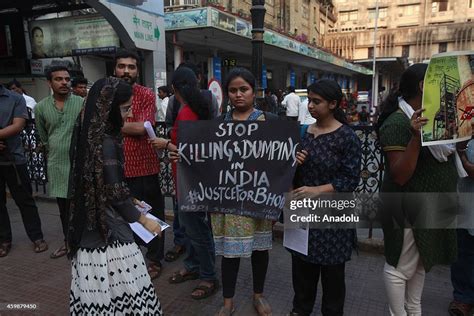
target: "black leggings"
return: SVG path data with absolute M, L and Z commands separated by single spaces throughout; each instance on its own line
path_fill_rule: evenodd
M 227 258 L 223 257 L 221 262 L 223 293 L 223 298 L 232 298 L 234 297 L 236 285 L 240 262 L 240 258 Z M 264 285 L 268 266 L 269 258 L 268 250 L 263 251 L 253 251 L 251 257 L 253 280 L 253 285 L 254 293 L 259 294 L 263 293 Z

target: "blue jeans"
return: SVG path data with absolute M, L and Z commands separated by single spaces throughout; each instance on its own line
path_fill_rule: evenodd
M 174 243 L 176 246 L 180 246 L 182 247 L 187 245 L 187 242 L 186 238 L 184 228 L 180 223 L 178 213 L 178 209 L 177 202 L 176 198 L 173 198 L 173 210 L 174 216 L 173 225 Z
M 216 280 L 215 265 L 215 253 L 214 242 L 207 214 L 202 212 L 189 212 L 179 211 L 178 213 L 180 222 L 185 230 L 185 236 L 188 238 L 189 242 L 186 249 L 186 255 L 184 261 L 185 269 L 190 272 L 199 272 L 199 277 L 201 280 L 210 281 Z
M 457 230 L 458 236 L 458 260 L 451 265 L 451 276 L 452 284 L 454 289 L 453 294 L 454 300 L 467 304 L 474 304 L 474 236 L 470 235 L 467 230 L 463 229 Z

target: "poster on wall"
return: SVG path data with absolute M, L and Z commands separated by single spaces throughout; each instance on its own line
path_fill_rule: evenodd
M 69 56 L 73 55 L 74 50 L 89 49 L 92 54 L 96 48 L 99 52 L 106 48 L 111 48 L 120 46 L 119 39 L 111 25 L 102 16 L 89 16 L 85 17 L 74 17 L 58 19 L 40 20 L 30 22 L 30 31 L 32 58 L 34 59 Z
M 454 143 L 470 139 L 472 134 L 472 128 L 470 123 L 474 116 L 474 51 L 464 52 L 453 52 L 434 55 L 431 59 L 425 76 L 423 88 L 423 116 L 428 118 L 428 124 L 423 127 L 422 134 L 422 140 L 423 146 Z

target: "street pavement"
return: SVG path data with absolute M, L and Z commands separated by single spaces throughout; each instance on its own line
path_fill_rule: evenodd
M 0 316 L 7 315 L 67 315 L 69 305 L 70 273 L 70 263 L 66 258 L 50 259 L 49 254 L 61 245 L 63 237 L 60 227 L 59 212 L 55 203 L 44 201 L 38 201 L 44 235 L 50 249 L 42 254 L 34 254 L 32 244 L 26 236 L 19 211 L 12 200 L 7 201 L 13 232 L 13 246 L 9 256 L 0 259 Z M 346 290 L 345 315 L 389 315 L 382 275 L 384 260 L 383 256 L 364 252 L 354 253 L 352 260 L 346 264 Z M 175 263 L 164 263 L 163 275 L 154 284 L 165 315 L 213 315 L 220 307 L 222 303 L 221 291 L 212 297 L 201 301 L 195 301 L 189 295 L 199 281 L 191 281 L 176 285 L 170 285 L 167 281 L 168 277 L 181 266 L 181 258 Z M 293 294 L 291 279 L 291 259 L 289 254 L 282 246 L 281 240 L 277 239 L 270 254 L 270 261 L 265 288 L 265 295 L 272 306 L 274 315 L 285 315 L 291 310 Z M 422 302 L 424 315 L 448 315 L 447 308 L 452 296 L 449 267 L 439 265 L 427 274 Z M 250 259 L 243 259 L 241 263 L 235 299 L 237 309 L 235 315 L 256 315 L 251 302 L 252 288 Z M 13 303 L 36 304 L 37 308 L 33 311 L 7 311 L 4 303 Z M 319 290 L 313 315 L 320 315 L 321 290 Z M 168 229 L 166 235 L 166 249 L 172 248 L 172 231 Z M 220 276 L 220 259 L 216 259 L 216 267 Z

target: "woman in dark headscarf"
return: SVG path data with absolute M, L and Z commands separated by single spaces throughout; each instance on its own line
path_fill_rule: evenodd
M 108 78 L 97 81 L 91 89 L 83 112 L 76 125 L 71 147 L 73 170 L 70 186 L 72 200 L 68 236 L 68 256 L 72 261 L 72 277 L 70 297 L 70 311 L 71 315 L 112 314 L 130 314 L 141 313 L 161 316 L 161 307 L 147 271 L 142 254 L 134 239 L 129 223 L 138 222 L 151 232 L 157 234 L 162 233 L 158 223 L 146 217 L 135 208 L 124 180 L 121 129 L 124 120 L 131 112 L 132 90 L 130 85 L 116 78 Z

